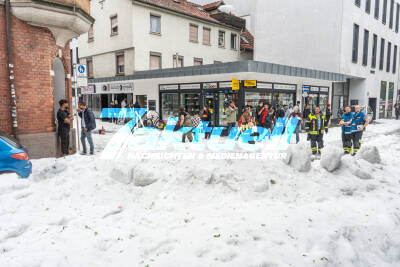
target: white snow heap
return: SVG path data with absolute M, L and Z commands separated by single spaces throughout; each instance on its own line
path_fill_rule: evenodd
M 311 167 L 311 151 L 309 143 L 305 142 L 300 142 L 299 144 L 295 145 L 290 145 L 288 150 L 287 151 L 287 155 L 285 161 L 286 164 L 290 165 L 290 166 L 298 171 L 302 172 L 306 172 L 310 171 Z
M 158 179 L 154 176 L 154 172 L 147 171 L 145 168 L 146 167 L 138 166 L 134 168 L 132 172 L 132 176 L 134 183 L 135 186 L 139 186 L 142 187 L 150 185 L 156 182 L 157 180 Z
M 362 146 L 358 154 L 361 158 L 371 163 L 372 164 L 376 164 L 381 162 L 381 159 L 379 151 L 377 147 L 375 146 Z
M 133 179 L 133 169 L 128 167 L 121 164 L 117 164 L 111 169 L 110 173 L 110 177 L 119 182 L 124 184 L 128 184 L 132 183 Z
M 321 156 L 320 165 L 328 171 L 331 172 L 340 168 L 341 163 L 341 159 L 343 154 L 342 150 L 336 147 L 332 146 L 328 146 L 323 149 Z

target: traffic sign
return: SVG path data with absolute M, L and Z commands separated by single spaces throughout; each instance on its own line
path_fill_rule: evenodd
M 80 77 L 86 77 L 87 75 L 87 69 L 85 65 L 80 64 L 78 65 L 77 66 L 77 76 Z
M 244 87 L 257 87 L 257 81 L 255 80 L 245 80 L 244 83 Z
M 236 79 L 232 78 L 232 90 L 239 90 L 240 88 L 240 81 Z
M 308 94 L 310 91 L 310 86 L 307 86 L 303 85 L 302 88 L 302 93 L 304 94 Z

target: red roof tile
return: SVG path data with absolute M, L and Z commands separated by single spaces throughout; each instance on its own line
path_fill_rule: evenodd
M 211 17 L 210 14 L 205 11 L 198 5 L 194 3 L 183 0 L 178 1 L 170 0 L 136 0 L 134 1 L 145 3 L 156 6 L 174 11 L 188 15 L 196 17 L 201 19 L 211 21 L 209 22 L 219 23 L 219 21 Z
M 252 50 L 254 50 L 254 36 L 246 29 L 242 32 L 241 36 L 245 38 L 248 42 L 249 43 L 247 43 L 241 39 L 241 48 Z
M 220 6 L 225 4 L 224 3 L 223 1 L 215 1 L 217 2 L 210 3 L 202 6 L 203 9 L 208 11 L 209 10 L 216 9 Z

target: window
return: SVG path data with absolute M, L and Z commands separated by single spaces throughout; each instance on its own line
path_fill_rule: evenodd
M 395 74 L 397 69 L 397 45 L 395 45 L 394 48 L 394 56 L 393 60 L 392 73 Z
M 385 39 L 381 38 L 380 54 L 380 58 L 379 67 L 380 70 L 383 70 L 384 62 L 384 57 L 385 43 Z
M 124 54 L 117 54 L 116 57 L 116 63 L 117 75 L 123 75 L 124 73 Z
M 237 48 L 237 34 L 231 33 L 231 49 L 232 49 L 236 50 Z
M 151 52 L 150 55 L 150 70 L 162 69 L 161 68 L 161 54 L 159 53 Z
M 175 55 L 173 57 L 173 64 L 174 68 L 179 68 L 184 66 L 184 60 L 183 56 Z
M 94 77 L 93 70 L 93 63 L 92 59 L 87 59 L 86 62 L 87 68 L 87 72 L 88 78 L 92 78 Z
M 368 57 L 369 41 L 369 32 L 368 30 L 364 30 L 364 35 L 363 50 L 363 54 L 362 63 L 365 67 L 367 65 L 368 61 Z
M 394 0 L 391 0 L 390 7 L 389 27 L 391 29 L 393 29 L 393 23 L 394 7 Z
M 355 0 L 355 5 L 359 7 L 360 7 L 361 4 L 361 0 Z
M 386 24 L 387 10 L 387 0 L 383 0 L 383 8 L 382 19 L 382 23 L 385 24 Z
M 366 0 L 365 12 L 369 14 L 370 14 L 371 8 L 371 0 Z
M 400 4 L 397 3 L 396 6 L 396 15 L 395 30 L 397 34 L 399 31 L 399 21 L 400 17 L 399 19 L 400 11 Z
M 353 40 L 352 57 L 352 61 L 353 63 L 357 63 L 358 59 L 358 53 L 359 35 L 359 25 L 355 24 L 354 23 L 353 30 Z
M 93 24 L 92 24 L 89 29 L 88 34 L 88 42 L 92 42 L 94 39 L 94 35 Z
M 190 34 L 189 38 L 190 42 L 198 43 L 198 26 L 196 25 L 190 24 Z
M 387 55 L 387 62 L 386 71 L 389 72 L 390 72 L 391 60 L 391 46 L 392 46 L 391 42 L 388 42 Z
M 199 58 L 194 58 L 194 66 L 198 66 L 203 65 L 203 59 Z
M 373 36 L 373 43 L 372 54 L 372 58 L 371 67 L 374 68 L 376 67 L 377 45 L 377 36 L 375 33 Z
M 160 16 L 151 14 L 150 17 L 150 33 L 159 34 L 161 33 L 161 18 Z
M 375 2 L 374 15 L 376 19 L 379 19 L 379 14 L 380 0 L 375 0 Z
M 115 16 L 110 17 L 111 25 L 111 35 L 117 35 L 118 33 L 118 19 L 117 15 L 113 15 Z
M 223 31 L 219 31 L 218 34 L 218 46 L 221 47 L 225 47 L 225 32 Z
M 211 35 L 211 29 L 207 28 L 203 28 L 203 44 L 206 45 L 210 45 L 211 43 L 211 39 L 210 41 Z

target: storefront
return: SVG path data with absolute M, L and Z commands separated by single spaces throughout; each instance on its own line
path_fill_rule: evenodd
M 251 87 L 247 87 L 241 86 L 242 90 L 232 90 L 232 81 L 222 81 L 220 82 L 194 83 L 186 84 L 167 84 L 159 86 L 160 111 L 162 119 L 166 120 L 170 117 L 174 117 L 178 115 L 179 107 L 184 107 L 186 111 L 192 114 L 195 112 L 202 112 L 202 108 L 206 105 L 210 108 L 212 115 L 212 125 L 219 126 L 227 126 L 225 111 L 231 101 L 235 102 L 238 107 L 242 107 L 247 104 L 251 104 L 254 112 L 257 106 L 260 101 L 270 104 L 283 106 L 284 105 L 293 106 L 296 102 L 296 92 L 297 86 L 293 84 L 287 84 L 263 82 L 257 82 L 257 86 Z
M 304 105 L 310 105 L 311 110 L 315 110 L 315 107 L 319 106 L 322 112 L 325 112 L 326 108 L 329 103 L 329 87 L 323 86 L 303 85 L 303 101 Z

